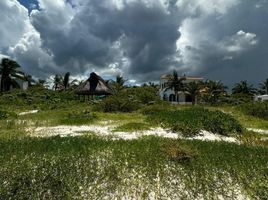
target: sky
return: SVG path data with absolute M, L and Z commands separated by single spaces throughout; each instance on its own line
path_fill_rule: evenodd
M 114 77 L 118 75 L 122 75 L 133 83 L 139 83 L 151 81 L 158 81 L 162 74 L 171 73 L 174 69 L 181 75 L 185 74 L 189 76 L 201 76 L 207 79 L 220 80 L 230 87 L 241 80 L 247 80 L 255 84 L 259 83 L 268 77 L 268 0 L 116 0 L 0 0 L 0 58 L 8 57 L 17 61 L 26 73 L 30 74 L 37 78 L 45 79 L 55 74 L 63 74 L 69 71 L 74 77 L 85 78 L 93 71 L 104 77 Z

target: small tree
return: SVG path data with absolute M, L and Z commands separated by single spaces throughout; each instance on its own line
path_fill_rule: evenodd
M 268 77 L 266 80 L 259 84 L 260 90 L 258 91 L 262 94 L 268 94 Z
M 18 84 L 13 78 L 18 78 L 22 80 L 24 79 L 24 74 L 23 72 L 19 70 L 20 66 L 17 62 L 7 58 L 3 58 L 0 65 L 1 84 L 1 92 L 5 91 L 9 91 L 11 86 L 15 87 L 19 87 Z
M 178 75 L 176 71 L 174 69 L 172 76 L 170 76 L 168 81 L 167 84 L 167 88 L 164 90 L 172 89 L 170 90 L 174 90 L 176 98 L 177 98 L 177 95 L 179 91 L 184 91 L 184 86 L 183 81 L 187 78 L 183 77 L 178 77 Z
M 240 82 L 235 84 L 234 88 L 232 89 L 232 93 L 235 94 L 243 94 L 252 96 L 253 95 L 256 93 L 256 89 L 254 88 L 252 84 L 249 84 L 246 80 L 244 81 L 240 81 Z
M 61 76 L 57 74 L 56 74 L 53 81 L 54 85 L 54 87 L 53 85 L 54 90 L 59 90 L 62 85 L 63 80 L 62 82 L 63 79 L 62 76 Z
M 214 103 L 218 102 L 218 101 L 220 97 L 221 96 L 226 93 L 226 91 L 227 87 L 225 86 L 224 85 L 221 81 L 217 81 L 207 80 L 202 86 L 202 96 L 204 101 L 210 103 Z
M 195 105 L 196 101 L 196 97 L 199 95 L 200 91 L 200 83 L 195 82 L 191 82 L 185 85 L 185 91 L 188 92 L 191 97 L 192 103 L 192 105 Z
M 124 76 L 117 75 L 116 78 L 116 80 L 111 82 L 111 87 L 117 92 L 118 92 L 124 88 L 124 85 L 126 81 L 123 77 Z
M 64 75 L 63 82 L 64 89 L 66 92 L 67 88 L 69 88 L 70 84 L 69 85 L 70 77 L 70 72 L 68 72 Z

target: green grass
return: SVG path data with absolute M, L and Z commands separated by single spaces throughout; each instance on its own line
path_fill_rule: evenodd
M 209 107 L 209 109 L 211 109 L 215 110 L 215 109 L 224 111 L 225 112 L 230 114 L 236 118 L 243 126 L 249 128 L 264 129 L 268 130 L 268 120 L 261 119 L 253 116 L 246 115 L 239 110 L 240 109 L 236 107 L 238 106 L 222 106 L 218 107 Z
M 147 199 L 152 196 L 156 199 L 196 199 L 202 197 L 206 199 L 216 199 L 220 196 L 224 199 L 234 199 L 237 195 L 238 190 L 252 199 L 267 199 L 268 193 L 268 144 L 263 135 L 247 131 L 237 136 L 242 145 L 220 142 L 211 142 L 167 139 L 156 137 L 145 137 L 133 141 L 113 140 L 108 137 L 100 137 L 88 132 L 84 137 L 66 137 L 36 138 L 26 136 L 26 128 L 32 127 L 66 125 L 112 125 L 117 127 L 114 131 L 140 131 L 161 125 L 166 118 L 178 119 L 173 116 L 165 116 L 157 123 L 147 123 L 147 115 L 153 115 L 165 111 L 183 114 L 184 118 L 190 120 L 192 125 L 196 123 L 191 112 L 184 114 L 191 106 L 176 106 L 163 103 L 147 106 L 143 106 L 141 110 L 130 113 L 104 113 L 97 110 L 92 111 L 95 107 L 92 103 L 76 101 L 71 93 L 61 93 L 49 91 L 31 91 L 27 93 L 17 91 L 0 97 L 0 110 L 10 114 L 0 119 L 0 199 L 116 199 L 120 199 L 124 197 L 138 199 Z M 220 110 L 232 115 L 233 119 L 237 120 L 245 127 L 268 129 L 268 121 L 246 115 L 235 106 L 221 106 L 217 107 L 208 107 L 209 110 Z M 39 113 L 20 116 L 13 114 L 38 108 Z M 213 122 L 211 126 L 222 119 L 222 114 L 217 113 L 216 118 L 205 117 Z
M 114 199 L 133 194 L 135 199 L 147 199 L 150 191 L 155 193 L 157 199 L 161 199 L 169 197 L 173 199 L 183 198 L 192 199 L 202 196 L 206 199 L 214 199 L 221 195 L 226 199 L 235 196 L 235 187 L 254 199 L 267 197 L 268 173 L 268 148 L 253 147 L 217 142 L 210 142 L 173 140 L 150 137 L 132 141 L 114 141 L 94 136 L 87 137 L 65 138 L 56 137 L 43 139 L 39 138 L 5 139 L 0 139 L 0 186 L 0 199 L 81 199 L 85 198 L 92 199 L 101 199 L 105 198 Z M 174 158 L 174 151 L 176 155 L 185 155 L 180 159 Z
M 113 131 L 118 132 L 129 132 L 138 131 L 149 130 L 151 127 L 151 125 L 147 123 L 139 123 L 135 122 L 131 122 L 129 123 L 123 124 L 116 127 Z

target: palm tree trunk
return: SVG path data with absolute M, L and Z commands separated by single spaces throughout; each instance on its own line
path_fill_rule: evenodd
M 191 99 L 192 97 L 192 105 L 194 106 L 196 102 L 195 101 L 196 99 L 194 95 L 192 95 Z
M 4 84 L 3 77 L 1 77 L 1 94 L 3 92 Z

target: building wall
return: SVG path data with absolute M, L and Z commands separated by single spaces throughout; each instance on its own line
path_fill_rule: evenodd
M 168 80 L 166 79 L 161 79 L 160 81 L 160 85 L 159 94 L 161 99 L 164 100 L 174 103 L 183 104 L 192 104 L 192 101 L 186 101 L 186 97 L 188 94 L 184 92 L 180 91 L 179 91 L 177 95 L 176 95 L 174 90 L 170 89 L 167 89 L 167 84 Z M 175 101 L 170 101 L 170 95 L 174 95 L 176 96 Z M 195 82 L 195 80 L 186 80 L 182 83 L 186 83 Z
M 260 96 L 255 96 L 254 99 L 256 101 L 263 101 L 261 102 L 265 101 L 268 101 L 268 95 L 258 95 Z
M 27 90 L 29 86 L 27 81 L 24 81 L 19 79 L 15 79 L 15 81 L 19 84 L 20 88 L 20 89 L 25 90 Z M 1 80 L 0 82 L 0 88 L 1 86 Z M 0 76 L 0 81 L 1 79 L 1 74 Z M 12 87 L 11 88 L 12 90 Z

